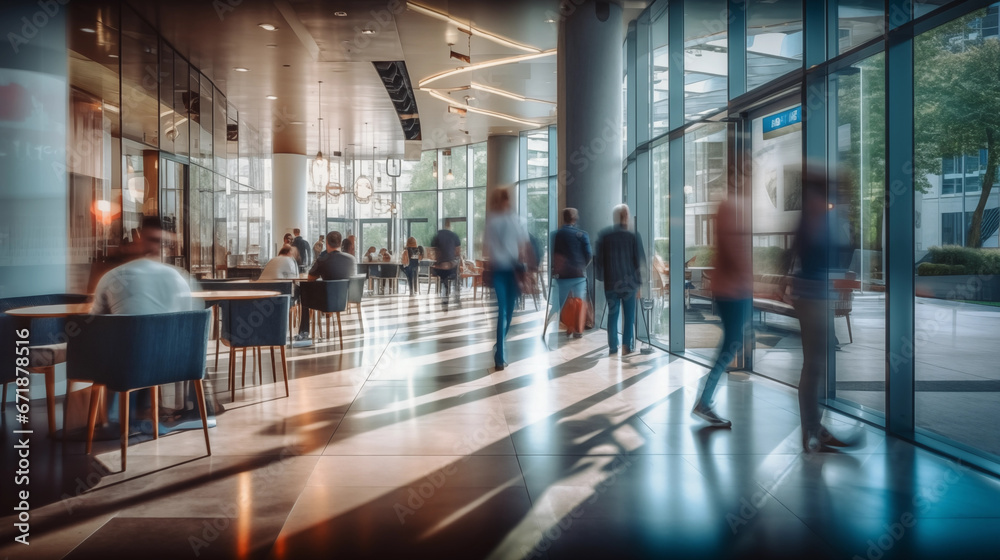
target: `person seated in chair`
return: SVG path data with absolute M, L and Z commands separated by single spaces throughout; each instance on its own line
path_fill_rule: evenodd
M 351 278 L 356 273 L 357 262 L 353 255 L 341 251 L 342 241 L 341 232 L 332 231 L 327 234 L 326 241 L 326 254 L 317 259 L 309 271 L 308 276 L 308 281 L 325 280 L 342 280 Z M 309 333 L 309 312 L 306 308 L 302 310 L 299 331 L 293 342 L 293 347 L 311 346 L 312 342 Z

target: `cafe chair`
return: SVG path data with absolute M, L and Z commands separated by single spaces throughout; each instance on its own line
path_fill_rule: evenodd
M 358 312 L 359 323 L 362 330 L 364 329 L 363 319 L 362 304 L 363 297 L 366 278 L 364 275 L 357 275 L 350 278 L 349 282 L 348 297 L 348 310 L 354 309 Z
M 119 399 L 119 420 L 121 427 L 121 469 L 125 471 L 129 431 L 129 393 L 135 390 L 188 381 L 193 382 L 202 423 L 207 453 L 211 455 L 203 380 L 205 376 L 210 318 L 210 310 L 204 310 L 145 315 L 94 315 L 79 323 L 78 335 L 70 338 L 67 347 L 67 377 L 92 382 L 96 388 L 91 393 L 87 432 L 86 453 L 91 452 L 100 398 L 105 391 L 117 392 Z M 158 390 L 151 390 L 153 439 L 159 437 Z
M 245 386 L 246 372 L 246 348 L 254 349 L 252 356 L 259 356 L 263 348 L 270 348 L 273 380 L 277 384 L 277 376 L 274 347 L 280 347 L 281 360 L 286 398 L 289 394 L 285 345 L 288 336 L 290 299 L 287 294 L 268 298 L 230 301 L 223 312 L 221 339 L 230 349 L 229 372 L 229 385 L 231 392 L 231 400 L 235 400 L 235 354 L 238 349 L 243 349 L 242 379 L 241 384 Z M 260 385 L 263 383 L 262 362 L 257 367 Z
M 4 365 L 0 380 L 3 385 L 0 412 L 4 411 L 7 399 L 8 385 L 16 380 L 15 361 L 17 357 L 15 347 L 16 331 L 27 328 L 30 332 L 29 345 L 29 361 L 27 369 L 30 374 L 44 375 L 46 407 L 49 436 L 54 434 L 56 425 L 55 406 L 55 365 L 66 361 L 66 318 L 19 318 L 5 314 L 7 310 L 21 307 L 64 304 L 75 304 L 87 302 L 88 296 L 76 294 L 46 294 L 41 295 L 4 298 L 0 300 L 0 339 L 3 343 L 0 347 L 0 357 Z
M 347 309 L 350 279 L 339 280 L 303 282 L 300 287 L 300 293 L 303 311 L 311 310 L 316 312 L 315 320 L 311 321 L 314 342 L 321 326 L 318 321 L 324 315 L 326 316 L 327 330 L 327 336 L 330 337 L 330 326 L 331 314 L 336 314 L 340 344 L 343 349 L 342 327 L 340 313 Z

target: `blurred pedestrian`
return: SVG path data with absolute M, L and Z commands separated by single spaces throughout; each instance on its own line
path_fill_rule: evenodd
M 431 270 L 440 278 L 442 293 L 442 306 L 447 311 L 451 290 L 451 283 L 455 284 L 456 304 L 460 306 L 460 283 L 458 275 L 460 267 L 461 247 L 461 240 L 451 229 L 450 223 L 446 222 L 444 228 L 438 231 L 432 240 L 432 246 L 435 250 L 436 260 Z
M 525 229 L 511 209 L 510 194 L 507 189 L 498 189 L 493 195 L 486 224 L 483 247 L 484 259 L 487 259 L 498 308 L 494 361 L 496 370 L 503 370 L 506 366 L 505 340 L 510 327 L 516 302 L 520 294 L 515 275 L 527 273 L 522 255 L 527 252 L 528 237 Z
M 645 259 L 643 246 L 640 237 L 629 229 L 630 217 L 628 206 L 623 204 L 614 207 L 612 214 L 613 225 L 600 233 L 595 254 L 595 270 L 597 279 L 603 281 L 608 310 L 608 338 L 609 352 L 612 356 L 619 351 L 618 322 L 620 310 L 624 307 L 624 325 L 622 341 L 624 347 L 623 356 L 631 353 L 635 347 L 635 334 L 636 300 L 641 297 L 641 289 Z
M 792 252 L 797 264 L 792 281 L 793 306 L 800 325 L 803 356 L 803 366 L 799 383 L 799 403 L 803 449 L 809 453 L 831 447 L 849 447 L 859 443 L 864 432 L 859 430 L 846 437 L 835 437 L 821 422 L 819 401 L 826 383 L 830 330 L 832 326 L 830 272 L 830 262 L 833 257 L 830 212 L 824 190 L 826 176 L 808 172 L 803 181 L 803 207 L 800 223 L 793 243 Z
M 340 250 L 342 243 L 342 234 L 336 231 L 332 231 L 327 234 L 326 241 L 326 254 L 315 262 L 308 273 L 308 281 L 323 280 L 341 280 L 350 279 L 357 272 L 357 261 L 353 256 Z M 301 314 L 299 331 L 293 342 L 294 347 L 310 346 L 312 342 L 309 335 L 309 310 L 304 308 Z
M 414 237 L 408 237 L 405 248 L 402 254 L 402 261 L 403 270 L 408 282 L 410 294 L 411 297 L 417 295 L 418 289 L 418 277 L 419 262 L 423 256 L 422 248 L 418 246 L 417 241 Z
M 543 336 L 552 316 L 559 317 L 563 306 L 570 294 L 585 301 L 589 300 L 587 293 L 586 268 L 593 257 L 589 234 L 575 226 L 578 220 L 578 211 L 574 208 L 564 208 L 563 213 L 563 226 L 554 233 L 552 257 L 552 280 L 556 283 L 557 295 L 551 300 L 552 308 L 543 325 Z M 574 338 L 580 338 L 583 334 L 570 326 L 569 332 Z
M 716 227 L 717 240 L 714 251 L 711 287 L 715 305 L 722 323 L 723 335 L 715 362 L 707 377 L 701 393 L 691 413 L 718 427 L 731 427 L 731 421 L 717 415 L 713 408 L 713 399 L 719 380 L 726 369 L 743 347 L 744 333 L 752 298 L 752 277 L 748 251 L 750 247 L 749 232 L 737 214 L 747 206 L 744 197 L 732 196 L 722 203 L 717 212 Z

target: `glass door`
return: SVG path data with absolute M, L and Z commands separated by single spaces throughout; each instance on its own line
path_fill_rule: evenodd
M 772 104 L 749 113 L 749 164 L 750 186 L 752 263 L 754 302 L 752 314 L 752 366 L 755 371 L 797 387 L 802 367 L 802 348 L 798 322 L 791 304 L 790 289 L 793 238 L 801 220 L 802 197 L 802 157 L 803 149 L 801 108 L 795 101 Z
M 161 158 L 159 163 L 160 169 L 160 215 L 163 226 L 163 238 L 161 250 L 161 257 L 163 262 L 182 268 L 187 269 L 188 265 L 188 259 L 187 202 L 188 166 L 180 162 L 165 158 Z

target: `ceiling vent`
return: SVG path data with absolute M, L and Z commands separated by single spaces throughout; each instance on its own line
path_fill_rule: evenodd
M 377 61 L 372 63 L 380 77 L 392 103 L 399 117 L 405 140 L 421 140 L 421 132 L 415 96 L 404 61 Z

